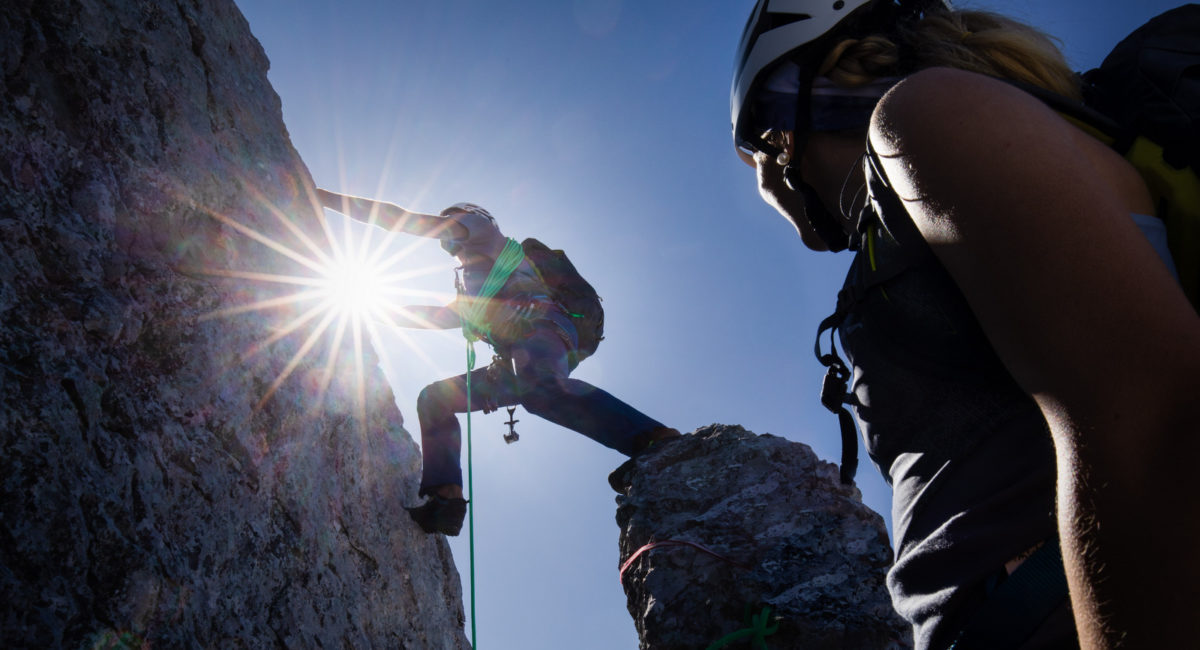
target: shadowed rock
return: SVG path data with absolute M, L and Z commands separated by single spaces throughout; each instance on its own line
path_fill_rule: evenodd
M 884 579 L 892 557 L 883 518 L 862 504 L 859 489 L 839 483 L 837 466 L 819 460 L 808 446 L 771 435 L 756 435 L 736 426 L 711 425 L 669 443 L 639 459 L 630 473 L 627 492 L 616 499 L 622 564 L 635 557 L 622 574 L 628 609 L 635 622 L 643 650 L 700 650 L 733 634 L 740 639 L 726 647 L 750 647 L 754 617 L 760 618 L 760 635 L 771 649 L 898 649 L 911 647 L 911 635 L 905 623 L 893 612 Z
M 299 355 L 318 318 L 287 334 L 286 325 L 313 303 L 220 314 L 225 310 L 296 291 L 296 286 L 251 281 L 225 271 L 314 276 L 314 269 L 264 244 L 264 237 L 311 258 L 325 239 L 308 197 L 309 175 L 287 138 L 278 98 L 267 82 L 268 60 L 230 0 L 6 0 L 0 4 L 0 584 L 0 640 L 9 648 L 152 647 L 465 648 L 460 583 L 444 538 L 422 534 L 398 507 L 414 499 L 421 461 L 370 350 L 360 372 L 350 338 L 331 348 L 331 327 L 306 356 Z

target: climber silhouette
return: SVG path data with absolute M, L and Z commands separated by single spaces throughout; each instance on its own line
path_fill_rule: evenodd
M 603 390 L 568 376 L 575 366 L 580 337 L 574 318 L 552 295 L 545 282 L 517 245 L 503 234 L 491 214 L 480 206 L 459 202 L 434 215 L 413 212 L 393 204 L 319 189 L 317 198 L 324 207 L 382 228 L 441 240 L 442 247 L 460 262 L 462 272 L 458 299 L 444 306 L 408 306 L 396 324 L 406 328 L 447 329 L 463 327 L 465 332 L 486 341 L 496 352 L 496 361 L 486 367 L 470 371 L 470 410 L 488 410 L 520 404 L 533 414 L 577 432 L 623 454 L 634 456 L 660 440 L 681 435 Z M 460 462 L 461 433 L 456 414 L 468 412 L 466 373 L 429 384 L 421 392 L 416 403 L 422 439 L 423 471 L 419 495 L 430 499 L 408 511 L 426 533 L 459 534 L 466 511 Z M 500 259 L 512 267 L 493 297 L 487 298 L 483 291 Z

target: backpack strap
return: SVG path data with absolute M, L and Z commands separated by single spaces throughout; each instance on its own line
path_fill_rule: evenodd
M 1168 234 L 1168 244 L 1179 275 L 1181 286 L 1195 308 L 1200 309 L 1200 177 L 1181 152 L 1181 143 L 1173 143 L 1178 149 L 1170 151 L 1147 135 L 1121 124 L 1087 105 L 1034 85 L 1005 79 L 1010 84 L 1037 98 L 1069 122 L 1116 151 L 1136 169 L 1146 185 L 1155 206 L 1157 216 L 1165 223 Z
M 835 311 L 819 324 L 814 349 L 815 358 L 827 369 L 822 385 L 820 400 L 823 406 L 838 417 L 842 444 L 840 477 L 843 483 L 852 484 L 858 465 L 858 434 L 847 405 L 853 403 L 846 386 L 852 373 L 838 353 L 835 333 L 841 326 L 851 309 L 876 289 L 883 291 L 883 285 L 912 268 L 912 262 L 929 250 L 917 232 L 915 249 L 897 246 L 897 241 L 880 218 L 880 214 L 906 214 L 902 202 L 886 178 L 879 158 L 868 138 L 863 166 L 867 183 L 868 199 L 856 218 L 855 234 L 848 239 L 858 254 L 851 271 L 851 280 L 839 291 Z M 879 247 L 886 243 L 890 252 L 886 261 L 879 255 Z M 827 331 L 829 335 L 828 353 L 822 350 L 822 338 Z M 915 232 L 910 220 L 909 227 Z
M 819 362 L 827 368 L 821 389 L 820 400 L 823 406 L 838 417 L 840 429 L 842 447 L 840 469 L 840 481 L 848 485 L 853 483 L 857 469 L 858 455 L 857 431 L 852 418 L 846 407 L 847 395 L 847 382 L 851 374 L 843 361 L 838 354 L 833 332 L 840 326 L 849 308 L 844 290 L 839 295 L 837 308 L 833 314 L 822 321 L 818 329 L 814 351 Z M 830 333 L 829 353 L 822 353 L 821 340 L 823 334 L 827 329 Z

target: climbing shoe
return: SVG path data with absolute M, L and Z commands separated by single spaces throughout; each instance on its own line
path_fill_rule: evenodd
M 625 494 L 630 486 L 633 471 L 636 466 L 636 461 L 645 454 L 655 451 L 665 444 L 680 438 L 681 434 L 673 428 L 661 427 L 639 435 L 634 439 L 632 456 L 615 469 L 608 477 L 609 486 L 618 494 Z
M 619 494 L 625 494 L 631 483 L 631 475 L 635 465 L 635 459 L 631 457 L 609 474 L 608 479 L 609 484 L 612 489 Z
M 410 508 L 405 508 L 413 520 L 427 533 L 441 533 L 451 536 L 456 536 L 460 533 L 466 513 L 467 501 L 460 498 L 449 498 L 433 495 L 424 504 Z

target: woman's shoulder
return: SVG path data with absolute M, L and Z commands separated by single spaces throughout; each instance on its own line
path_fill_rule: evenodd
M 943 146 L 957 143 L 968 146 L 973 142 L 982 142 L 1033 126 L 1060 129 L 1068 125 L 1049 106 L 1012 84 L 990 76 L 958 69 L 939 67 L 919 71 L 898 82 L 879 102 L 872 120 L 873 141 L 885 150 L 906 140 L 924 138 L 936 140 Z
M 1086 175 L 1117 191 L 1116 197 L 1133 212 L 1144 205 L 1145 187 L 1136 171 L 1110 148 L 1074 126 L 1044 102 L 1009 82 L 977 73 L 949 68 L 933 68 L 920 71 L 898 82 L 880 101 L 871 122 L 870 142 L 881 157 L 905 160 L 903 173 L 916 197 L 925 193 L 921 189 L 947 189 L 964 185 L 980 187 L 1022 181 L 1017 186 L 1030 187 L 1041 184 L 1025 182 L 1030 174 L 1067 183 Z

